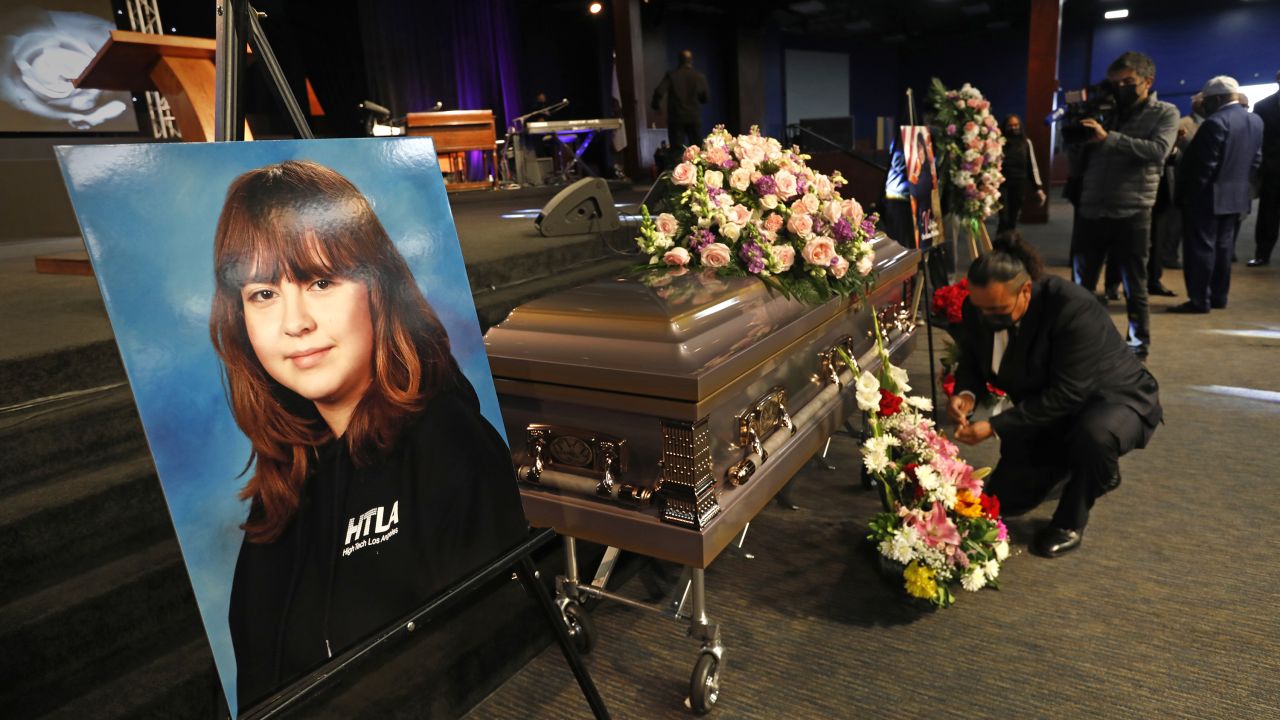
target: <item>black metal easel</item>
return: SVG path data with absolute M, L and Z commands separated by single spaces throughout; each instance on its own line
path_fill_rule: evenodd
M 918 248 L 922 256 L 918 271 L 923 283 L 923 291 L 921 296 L 925 321 L 929 362 L 930 397 L 933 409 L 933 421 L 938 422 L 941 416 L 937 400 L 937 384 L 935 362 L 935 353 L 933 337 L 932 306 L 929 282 L 929 260 L 932 253 L 938 249 L 939 245 L 931 240 L 930 245 L 924 248 Z M 916 114 L 912 88 L 907 88 L 906 98 L 909 126 L 916 126 Z M 919 219 L 917 212 L 912 212 L 912 225 L 916 232 L 916 237 L 921 237 L 921 228 L 916 227 Z M 935 184 L 939 182 L 935 166 L 933 176 Z M 934 140 L 930 136 L 930 144 Z M 942 223 L 940 217 L 937 222 Z
M 486 583 L 496 577 L 514 572 L 551 626 L 563 654 L 596 720 L 608 720 L 610 715 L 587 669 L 583 663 L 565 622 L 540 579 L 531 553 L 555 538 L 554 530 L 530 531 L 530 537 L 508 552 L 472 574 L 373 638 L 345 652 L 322 668 L 287 687 L 240 716 L 256 719 L 275 717 L 292 707 L 379 646 L 429 623 L 442 612 L 475 593 Z M 288 115 L 301 139 L 314 139 L 313 134 L 261 27 L 258 14 L 247 0 L 216 0 L 216 73 L 215 142 L 244 140 L 244 111 L 239 99 L 247 53 L 246 43 L 252 47 L 256 62 L 267 74 L 271 90 Z

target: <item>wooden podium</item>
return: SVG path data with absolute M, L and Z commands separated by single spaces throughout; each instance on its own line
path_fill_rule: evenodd
M 497 148 L 495 122 L 492 110 L 459 110 L 409 113 L 406 118 L 407 135 L 432 137 L 441 168 L 446 177 L 446 189 L 450 191 L 497 188 Z M 474 151 L 483 151 L 487 160 L 481 163 L 483 169 L 488 172 L 489 179 L 480 181 L 467 180 L 470 166 L 468 154 Z
M 107 41 L 75 82 L 76 87 L 129 91 L 158 91 L 168 100 L 183 141 L 206 142 L 214 139 L 215 79 L 215 39 L 174 36 L 114 30 Z M 246 125 L 245 140 L 252 140 L 251 135 Z
M 167 99 L 183 141 L 207 142 L 213 140 L 215 131 L 215 40 L 210 39 L 113 30 L 107 40 L 74 83 L 76 87 L 134 92 L 157 90 Z M 36 257 L 36 270 L 41 273 L 92 275 L 87 253 L 78 251 Z M 245 140 L 252 140 L 252 135 L 246 123 Z

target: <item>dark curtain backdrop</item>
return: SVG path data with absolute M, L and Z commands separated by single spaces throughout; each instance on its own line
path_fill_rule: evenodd
M 442 102 L 445 110 L 468 109 L 493 109 L 500 136 L 510 120 L 521 113 L 516 46 L 512 23 L 515 17 L 512 0 L 436 0 L 427 4 L 416 0 L 367 0 L 359 5 L 371 99 L 388 106 L 396 116 L 431 109 L 436 102 Z

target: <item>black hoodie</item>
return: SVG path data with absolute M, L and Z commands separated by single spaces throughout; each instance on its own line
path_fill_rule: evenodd
M 411 422 L 394 448 L 368 467 L 354 468 L 345 442 L 336 439 L 321 448 L 297 510 L 282 535 L 270 544 L 242 542 L 232 587 L 229 622 L 236 657 L 238 704 L 242 710 L 424 604 L 428 599 L 526 538 L 527 533 L 508 447 L 480 413 L 474 390 L 460 373 Z

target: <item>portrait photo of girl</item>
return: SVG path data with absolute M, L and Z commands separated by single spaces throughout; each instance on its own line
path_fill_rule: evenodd
M 290 160 L 247 171 L 231 181 L 217 222 L 213 251 L 214 291 L 208 331 L 222 367 L 227 401 L 236 424 L 251 443 L 239 497 L 249 503 L 226 616 L 234 649 L 238 703 L 245 709 L 423 605 L 432 597 L 527 537 L 508 446 L 481 413 L 478 396 L 452 356 L 449 337 L 366 197 L 344 176 L 316 162 Z

